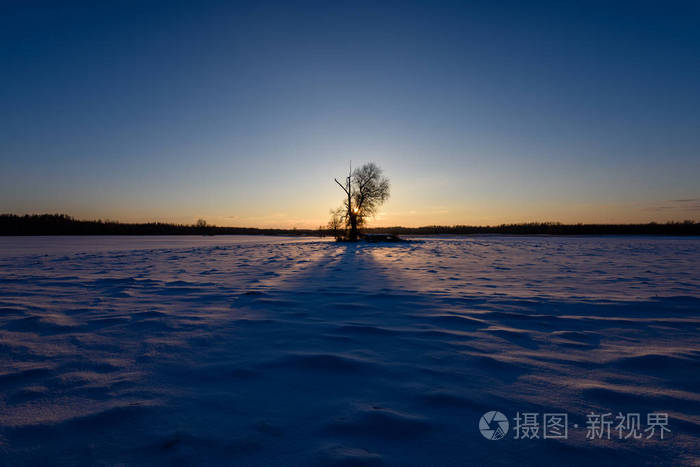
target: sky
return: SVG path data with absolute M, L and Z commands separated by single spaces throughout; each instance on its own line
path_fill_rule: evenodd
M 166 1 L 39 2 L 30 0 L 0 0 L 0 213 L 65 213 L 79 218 L 192 223 L 201 218 L 218 225 L 265 227 L 316 227 L 327 222 L 330 210 L 340 205 L 344 195 L 332 179 L 346 176 L 349 164 L 377 163 L 391 180 L 391 197 L 370 225 L 481 225 L 538 221 L 581 222 L 637 222 L 700 219 L 700 2 L 472 2 L 408 1 L 298 2 Z

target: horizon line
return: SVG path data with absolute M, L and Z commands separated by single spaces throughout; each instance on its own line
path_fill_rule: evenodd
M 86 219 L 81 219 L 65 213 L 38 213 L 28 214 L 0 213 L 0 218 L 36 218 L 47 217 L 62 218 L 69 222 L 84 223 L 107 224 L 139 226 L 144 225 L 158 225 L 178 227 L 191 227 L 225 229 L 237 229 L 271 231 L 320 231 L 330 230 L 327 225 L 320 225 L 316 227 L 303 227 L 293 226 L 289 227 L 269 226 L 265 227 L 257 226 L 231 225 L 231 226 L 212 224 L 205 221 L 204 225 L 196 225 L 200 220 L 190 223 L 182 223 L 171 221 L 152 220 L 139 222 L 135 221 L 122 221 L 108 218 Z M 528 226 L 557 226 L 561 227 L 574 226 L 638 226 L 661 225 L 696 224 L 700 223 L 697 219 L 680 219 L 676 220 L 640 222 L 585 222 L 565 223 L 558 221 L 534 221 L 506 222 L 495 224 L 472 224 L 462 223 L 440 224 L 431 224 L 411 226 L 402 225 L 380 226 L 367 225 L 363 229 L 416 229 L 443 228 L 490 228 Z

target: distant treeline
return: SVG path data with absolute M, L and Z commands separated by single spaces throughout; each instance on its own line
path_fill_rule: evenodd
M 294 235 L 319 236 L 332 235 L 327 229 L 266 229 L 239 227 L 223 227 L 208 225 L 203 221 L 190 225 L 153 222 L 154 223 L 123 223 L 115 221 L 92 221 L 78 220 L 62 214 L 23 215 L 1 214 L 0 219 L 0 235 L 243 235 Z M 700 223 L 692 221 L 637 224 L 565 224 L 549 222 L 538 223 L 506 224 L 495 226 L 468 226 L 464 225 L 444 226 L 369 228 L 364 232 L 383 232 L 402 235 L 425 235 L 448 234 L 454 235 L 479 234 L 540 235 L 675 235 L 679 236 L 700 235 Z
M 153 222 L 149 223 L 124 223 L 116 221 L 108 221 L 98 220 L 94 221 L 78 220 L 68 215 L 60 214 L 27 215 L 21 216 L 3 213 L 0 217 L 0 235 L 166 235 L 218 235 L 222 234 L 235 235 L 318 235 L 318 230 L 276 229 L 265 229 L 238 227 L 221 227 L 209 225 L 202 221 L 192 225 Z
M 700 223 L 692 221 L 677 222 L 636 224 L 563 224 L 555 222 L 547 222 L 512 224 L 504 224 L 496 226 L 468 226 L 464 225 L 446 226 L 429 226 L 413 228 L 397 227 L 366 229 L 367 232 L 385 232 L 395 234 L 414 235 L 459 234 L 457 235 L 480 234 L 536 235 L 670 235 L 679 236 L 700 235 Z

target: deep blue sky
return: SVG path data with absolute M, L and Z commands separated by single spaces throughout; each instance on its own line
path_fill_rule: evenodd
M 700 2 L 546 2 L 184 2 L 63 2 L 3 1 L 0 6 L 0 212 L 65 212 L 79 217 L 190 222 L 202 217 L 216 224 L 263 226 L 314 226 L 323 223 L 342 195 L 331 179 L 343 176 L 350 158 L 356 166 L 371 159 L 383 167 L 393 182 L 392 198 L 375 222 L 380 225 L 479 224 L 536 220 L 595 222 L 700 219 Z

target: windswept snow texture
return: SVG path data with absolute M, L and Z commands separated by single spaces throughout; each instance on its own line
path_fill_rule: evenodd
M 349 245 L 287 238 L 150 238 L 0 238 L 0 464 L 254 465 L 258 466 L 355 465 L 631 465 L 693 464 L 700 456 L 700 239 L 603 237 L 598 238 L 488 237 L 423 239 L 404 244 Z M 591 413 L 637 413 L 666 412 L 671 430 L 663 439 L 618 439 L 613 425 L 612 440 L 586 440 L 586 414 Z M 513 419 L 517 412 L 568 412 L 568 439 L 514 440 Z M 479 433 L 479 417 L 495 409 L 510 419 L 510 430 L 502 440 L 488 440 Z

